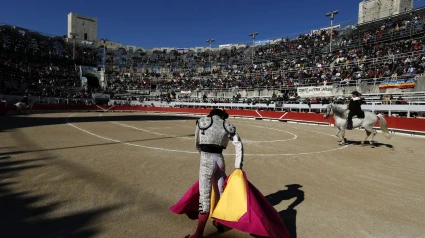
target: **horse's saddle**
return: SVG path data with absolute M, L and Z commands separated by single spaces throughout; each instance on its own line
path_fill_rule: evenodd
M 365 115 L 364 111 L 361 111 L 360 113 L 353 116 L 352 119 L 356 118 L 360 119 L 364 119 Z M 350 111 L 348 108 L 344 113 L 345 119 L 347 119 Z

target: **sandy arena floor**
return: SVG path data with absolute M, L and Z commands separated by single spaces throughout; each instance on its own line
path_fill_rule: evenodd
M 198 178 L 199 156 L 194 147 L 195 117 L 128 113 L 58 113 L 54 114 L 36 114 L 0 118 L 0 237 L 138 237 L 181 238 L 195 230 L 196 223 L 185 216 L 172 214 L 169 209 Z M 244 143 L 246 153 L 244 167 L 249 180 L 268 198 L 280 213 L 294 237 L 425 237 L 425 139 L 399 135 L 395 135 L 388 141 L 381 133 L 375 137 L 376 147 L 358 145 L 365 135 L 364 131 L 356 130 L 347 132 L 348 146 L 339 146 L 335 135 L 336 129 L 331 127 L 242 119 L 229 119 L 237 128 Z M 219 235 L 209 221 L 205 233 L 205 237 L 252 237 L 234 229 Z M 225 155 L 228 175 L 234 170 L 234 147 L 230 143 Z M 304 200 L 293 210 L 286 208 L 297 199 L 301 200 L 304 195 Z

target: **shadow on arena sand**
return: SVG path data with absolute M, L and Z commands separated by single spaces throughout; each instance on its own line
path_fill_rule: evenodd
M 0 152 L 0 156 L 7 155 L 17 155 L 26 153 L 43 152 L 51 151 L 66 150 L 70 149 L 83 148 L 101 146 L 107 146 L 115 144 L 128 143 L 140 142 L 149 141 L 160 140 L 174 138 L 189 137 L 193 137 L 196 135 L 192 134 L 187 135 L 167 137 L 153 138 L 137 140 L 133 140 L 117 142 L 111 142 L 94 144 L 90 144 L 78 146 L 73 146 L 63 147 L 44 149 L 24 150 L 19 151 L 15 151 L 4 153 Z M 9 148 L 7 147 L 2 147 L 5 148 Z
M 97 229 L 90 227 L 100 215 L 118 208 L 118 206 L 111 206 L 95 210 L 73 213 L 75 214 L 54 218 L 47 218 L 46 216 L 55 209 L 59 207 L 60 203 L 52 203 L 40 206 L 34 206 L 33 204 L 42 203 L 49 195 L 32 195 L 30 191 L 13 191 L 12 187 L 16 186 L 17 182 L 0 182 L 0 224 L 2 237 L 91 237 L 99 232 Z M 31 163 L 41 160 L 48 160 L 48 158 L 14 161 L 8 156 L 2 156 L 0 159 L 0 179 L 18 177 L 20 172 L 39 167 L 41 165 L 31 165 Z
M 287 209 L 280 211 L 279 214 L 281 218 L 289 232 L 292 238 L 296 238 L 297 236 L 296 222 L 297 210 L 294 208 L 304 201 L 304 191 L 300 190 L 302 186 L 297 184 L 289 184 L 291 185 L 286 185 L 287 189 L 278 191 L 275 193 L 265 196 L 268 201 L 274 206 L 278 205 L 278 204 L 284 200 L 289 200 L 295 198 L 297 199 L 289 205 Z
M 386 147 L 392 149 L 394 149 L 394 146 L 390 144 L 380 143 L 376 141 L 374 141 L 372 147 L 372 148 L 379 147 Z M 346 144 L 347 143 L 351 145 L 356 145 L 361 146 L 361 141 L 354 141 L 346 140 Z M 365 145 L 363 146 L 370 146 L 369 142 L 367 141 L 365 141 Z
M 295 201 L 290 204 L 287 209 L 283 210 L 279 212 L 280 217 L 284 223 L 290 234 L 290 238 L 297 238 L 297 233 L 296 222 L 297 210 L 294 208 L 304 201 L 304 191 L 300 190 L 302 186 L 298 184 L 291 184 L 284 186 L 288 189 L 275 192 L 277 193 L 270 194 L 264 197 L 270 202 L 271 206 L 275 206 L 285 200 L 289 200 L 295 198 Z M 206 237 L 219 237 L 220 232 L 215 232 L 215 233 L 205 236 Z M 259 238 L 264 238 L 261 236 L 253 235 L 251 234 L 252 237 Z M 224 231 L 225 232 L 232 229 L 226 227 Z
M 159 121 L 182 120 L 197 120 L 197 117 L 174 116 L 146 115 L 123 115 L 111 116 L 103 115 L 102 117 L 98 116 L 86 117 L 81 117 L 77 114 L 72 117 L 48 117 L 26 116 L 10 116 L 0 117 L 0 132 L 13 129 L 27 127 L 43 126 L 50 125 L 67 124 L 68 121 L 72 123 L 91 122 L 99 122 L 116 121 L 120 122 L 125 121 Z M 71 115 L 71 113 L 67 113 L 66 115 Z

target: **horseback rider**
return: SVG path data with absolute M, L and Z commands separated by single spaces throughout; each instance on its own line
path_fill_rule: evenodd
M 349 112 L 347 120 L 347 130 L 352 130 L 353 128 L 353 123 L 352 119 L 355 115 L 356 116 L 359 118 L 364 118 L 364 113 L 361 108 L 361 104 L 363 104 L 363 102 L 361 98 L 360 97 L 360 93 L 356 91 L 353 91 L 352 94 L 352 98 L 351 98 L 348 106 Z
M 25 95 L 21 101 L 21 102 L 26 104 L 28 106 L 29 105 L 29 101 L 27 95 Z

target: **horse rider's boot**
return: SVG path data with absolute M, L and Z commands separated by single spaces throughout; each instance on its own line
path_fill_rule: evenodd
M 345 129 L 349 130 L 352 130 L 353 128 L 353 121 L 349 119 L 348 118 L 347 124 L 347 128 Z
M 224 225 L 223 225 L 220 223 L 214 220 L 213 221 L 213 226 L 215 226 L 218 232 L 223 233 L 224 231 Z

